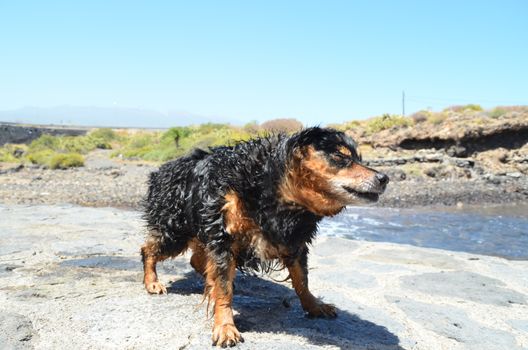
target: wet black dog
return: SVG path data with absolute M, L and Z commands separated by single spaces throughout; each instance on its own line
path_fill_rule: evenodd
M 149 190 L 145 205 L 145 217 L 149 231 L 148 238 L 142 248 L 145 287 L 149 293 L 166 293 L 165 287 L 159 282 L 156 271 L 156 263 L 170 257 L 175 257 L 189 248 L 193 251 L 190 263 L 206 280 L 206 295 L 214 304 L 213 343 L 221 346 L 234 345 L 243 339 L 234 324 L 232 308 L 233 285 L 236 269 L 268 270 L 273 261 L 288 269 L 293 286 L 300 299 L 302 306 L 312 317 L 336 317 L 335 308 L 318 300 L 308 289 L 307 270 L 308 245 L 316 234 L 317 224 L 323 217 L 337 214 L 347 205 L 376 201 L 388 183 L 388 177 L 362 165 L 354 141 L 343 133 L 335 130 L 315 127 L 303 130 L 291 136 L 279 135 L 242 142 L 232 147 L 212 148 L 209 152 L 198 150 L 189 155 L 167 163 L 150 175 Z

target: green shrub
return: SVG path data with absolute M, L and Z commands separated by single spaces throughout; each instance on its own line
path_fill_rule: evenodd
M 412 119 L 403 117 L 404 116 L 396 115 L 385 114 L 374 118 L 368 121 L 366 126 L 367 130 L 370 134 L 378 132 L 387 129 L 395 127 L 404 127 L 413 125 Z
M 12 152 L 5 147 L 1 147 L 3 148 L 0 148 L 0 162 L 15 163 L 19 161 L 13 154 Z
M 138 133 L 131 135 L 131 137 L 125 142 L 125 146 L 132 148 L 140 149 L 141 148 L 149 147 L 158 142 L 159 137 L 159 133 L 138 132 Z
M 201 124 L 194 130 L 193 131 L 204 134 L 212 133 L 222 129 L 226 129 L 230 127 L 230 126 L 226 124 L 212 123 L 204 123 L 206 124 Z
M 137 158 L 149 160 L 155 160 L 146 155 L 152 152 L 157 148 L 159 148 L 161 137 L 161 133 L 157 132 L 139 132 L 131 134 L 122 137 L 121 147 L 111 154 L 114 156 L 121 155 L 125 158 L 130 159 Z M 173 140 L 167 137 L 165 140 L 166 143 L 172 145 L 173 148 L 176 148 Z
M 327 126 L 330 127 L 339 131 L 344 131 L 356 129 L 360 127 L 361 126 L 361 122 L 356 120 L 352 120 L 354 121 L 345 122 L 341 124 L 331 124 Z
M 257 121 L 253 120 L 247 123 L 243 126 L 243 130 L 251 134 L 256 134 L 260 131 L 260 127 Z
M 42 150 L 36 150 L 38 151 L 30 150 L 28 153 L 26 157 L 31 163 L 40 165 L 45 166 L 49 166 L 50 161 L 51 159 L 55 154 L 55 152 L 49 149 L 44 149 Z
M 79 167 L 84 165 L 84 159 L 82 155 L 78 153 L 73 152 L 65 153 L 58 153 L 52 150 L 48 149 L 33 151 L 30 150 L 26 156 L 26 159 L 32 163 L 36 164 L 53 169 L 66 169 L 72 167 Z
M 113 148 L 111 144 L 107 142 L 96 142 L 95 144 L 95 148 L 105 150 L 109 150 Z
M 177 137 L 182 138 L 184 138 L 190 136 L 193 130 L 189 127 L 173 127 L 168 130 L 162 134 L 162 138 L 166 138 L 173 139 Z
M 54 136 L 47 134 L 43 134 L 38 138 L 32 141 L 29 146 L 29 149 L 33 151 L 44 150 L 55 150 L 59 148 L 60 148 L 60 141 L 59 137 Z
M 55 136 L 44 134 L 32 141 L 28 147 L 30 151 L 50 150 L 63 153 L 80 153 L 85 154 L 97 148 L 108 149 L 112 148 L 109 142 L 104 138 L 95 137 L 91 134 L 83 136 Z
M 90 151 L 95 149 L 97 145 L 97 140 L 93 139 L 88 136 L 58 136 L 59 143 L 59 147 L 55 148 L 54 150 L 59 152 L 70 153 L 82 153 L 84 154 Z
M 475 112 L 483 111 L 483 109 L 480 105 L 476 104 L 469 104 L 465 105 L 456 105 L 448 107 L 444 109 L 444 113 L 445 112 L 451 111 L 456 112 L 476 111 Z
M 23 161 L 25 156 L 27 152 L 27 146 L 23 145 L 11 144 L 6 144 L 0 148 L 0 162 L 15 163 L 19 163 Z
M 489 112 L 488 111 L 488 116 L 491 118 L 495 119 L 500 117 L 504 115 L 508 112 L 505 108 L 499 107 L 497 107 L 495 108 Z
M 214 146 L 232 144 L 237 141 L 249 139 L 253 134 L 243 129 L 223 124 L 217 124 L 209 123 L 197 126 L 181 127 L 172 128 L 163 133 L 157 132 L 142 132 L 122 137 L 121 147 L 112 153 L 113 157 L 120 155 L 127 159 L 136 158 L 151 161 L 165 161 L 176 158 L 185 154 L 194 148 L 206 148 Z
M 92 131 L 88 134 L 88 136 L 94 139 L 96 139 L 110 143 L 109 142 L 119 139 L 117 133 L 113 130 L 109 128 L 100 128 Z
M 480 105 L 476 104 L 467 104 L 464 110 L 477 111 L 483 111 L 483 109 Z
M 440 112 L 436 113 L 432 113 L 427 119 L 427 121 L 435 125 L 441 124 L 442 123 L 448 118 L 448 114 L 445 112 Z
M 86 137 L 86 149 L 91 150 L 95 148 L 100 149 L 112 149 L 112 143 L 120 141 L 120 137 L 114 130 L 107 128 L 102 128 L 91 131 Z
M 84 166 L 84 159 L 82 155 L 77 153 L 68 153 L 66 154 L 56 154 L 52 156 L 49 163 L 49 167 L 52 169 L 67 169 L 73 167 L 79 167 Z
M 179 148 L 181 143 L 183 139 L 190 136 L 192 132 L 190 128 L 186 127 L 173 127 L 168 130 L 161 135 L 161 139 L 160 142 L 163 143 L 167 145 L 172 143 L 177 147 L 175 148 Z

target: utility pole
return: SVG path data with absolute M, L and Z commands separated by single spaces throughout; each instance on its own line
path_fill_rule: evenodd
M 402 92 L 402 116 L 405 117 L 405 93 L 403 89 Z

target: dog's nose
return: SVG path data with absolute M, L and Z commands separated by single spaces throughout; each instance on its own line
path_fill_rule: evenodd
M 386 186 L 386 185 L 389 181 L 389 177 L 386 175 L 382 173 L 377 173 L 376 176 L 376 178 L 379 182 L 381 186 Z

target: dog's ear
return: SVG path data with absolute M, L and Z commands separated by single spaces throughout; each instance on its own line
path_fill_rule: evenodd
M 288 143 L 288 148 L 290 155 L 293 155 L 301 149 L 306 148 L 306 146 L 313 145 L 322 141 L 330 130 L 322 128 L 316 126 L 304 129 L 293 135 L 289 138 Z
M 302 130 L 296 133 L 289 137 L 286 143 L 286 150 L 287 158 L 291 161 L 302 158 L 306 150 L 307 146 L 312 144 L 314 139 L 317 139 L 318 134 L 320 134 L 321 128 L 317 127 L 311 127 Z
M 312 127 L 304 129 L 299 132 L 292 137 L 298 147 L 307 146 L 317 141 L 322 139 L 330 130 L 321 128 L 317 126 L 316 127 Z
M 288 142 L 288 154 L 290 158 L 295 156 L 300 151 L 306 150 L 310 147 L 317 151 L 323 151 L 329 154 L 337 151 L 341 147 L 347 148 L 355 159 L 359 159 L 360 158 L 357 152 L 357 146 L 355 142 L 351 137 L 340 131 L 330 128 L 322 128 L 318 126 L 307 128 L 291 136 Z

